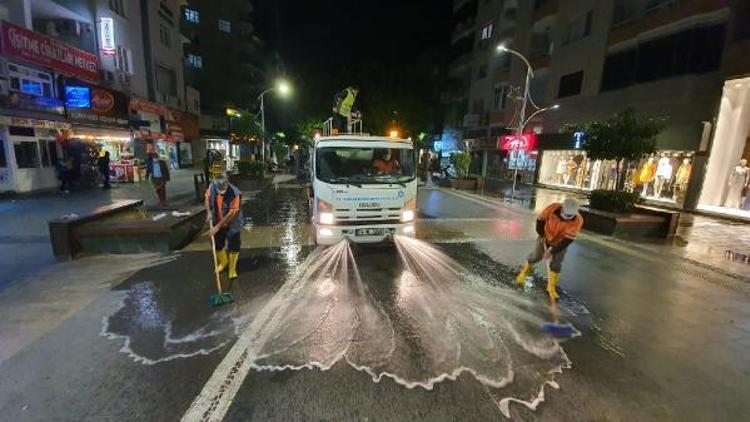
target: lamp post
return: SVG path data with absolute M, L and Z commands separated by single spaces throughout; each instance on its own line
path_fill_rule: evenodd
M 261 141 L 262 145 L 261 158 L 265 164 L 265 119 L 264 102 L 264 98 L 265 94 L 273 91 L 277 91 L 282 97 L 286 97 L 290 92 L 290 88 L 289 84 L 284 81 L 279 81 L 275 87 L 269 88 L 264 91 L 258 96 L 258 100 L 260 103 L 260 108 L 261 128 L 262 132 Z
M 524 90 L 521 107 L 519 112 L 518 125 L 516 129 L 516 141 L 512 150 L 516 158 L 513 177 L 512 192 L 511 198 L 515 197 L 517 187 L 518 165 L 518 145 L 520 140 L 523 139 L 523 130 L 530 120 L 537 115 L 545 111 L 559 108 L 559 104 L 548 107 L 541 108 L 536 105 L 530 95 L 530 84 L 533 77 L 533 68 L 530 62 L 524 55 L 517 51 L 509 48 L 504 43 L 497 46 L 498 53 L 509 53 L 518 57 L 523 61 L 527 68 Z M 526 108 L 529 102 L 537 110 L 526 119 Z

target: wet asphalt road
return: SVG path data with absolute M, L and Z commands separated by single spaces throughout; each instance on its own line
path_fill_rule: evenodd
M 187 415 L 225 415 L 225 420 L 505 420 L 504 411 L 521 420 L 745 420 L 750 412 L 750 314 L 748 285 L 682 261 L 671 261 L 594 236 L 585 236 L 571 247 L 563 275 L 562 317 L 580 329 L 582 336 L 559 345 L 534 329 L 548 315 L 540 288 L 521 290 L 508 286 L 514 270 L 533 240 L 533 216 L 529 211 L 496 206 L 483 200 L 437 189 L 420 192 L 418 236 L 424 241 L 393 247 L 322 250 L 310 246 L 303 189 L 285 185 L 271 192 L 251 194 L 246 210 L 250 230 L 244 234 L 239 280 L 230 287 L 236 296 L 236 304 L 213 310 L 206 305 L 212 282 L 206 238 L 201 238 L 183 252 L 119 279 L 102 269 L 101 279 L 82 282 L 81 291 L 107 283 L 63 320 L 48 322 L 47 329 L 0 360 L 0 420 L 179 420 L 200 396 L 215 399 L 208 411 Z M 52 272 L 23 295 L 42 295 L 46 288 L 55 293 L 33 302 L 34 314 L 41 314 L 49 304 L 67 300 L 71 287 L 57 286 Z M 19 320 L 18 336 L 24 336 L 23 319 L 16 318 L 26 296 L 11 301 L 3 291 L 0 314 L 5 322 Z M 90 262 L 88 258 L 58 269 L 70 280 Z M 229 380 L 230 389 L 213 389 L 212 380 Z M 126 256 L 108 263 L 115 268 Z

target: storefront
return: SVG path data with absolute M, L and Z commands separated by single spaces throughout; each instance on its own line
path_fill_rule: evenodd
M 208 152 L 208 154 L 213 154 L 211 161 L 215 168 L 211 171 L 215 173 L 221 171 L 227 172 L 235 170 L 235 165 L 240 159 L 240 144 L 230 142 L 229 140 L 220 138 L 204 138 Z
M 748 195 L 748 186 L 750 182 L 750 168 L 748 164 L 750 160 L 750 78 L 745 78 L 727 81 L 724 86 L 717 122 L 697 209 L 701 211 L 750 220 L 750 195 Z
M 66 79 L 64 86 L 64 90 L 67 115 L 73 127 L 72 131 L 64 134 L 69 147 L 79 150 L 83 149 L 92 164 L 107 151 L 110 156 L 110 173 L 117 182 L 136 182 L 142 180 L 142 163 L 135 157 L 133 137 L 129 125 L 129 101 L 127 96 L 123 93 L 74 79 Z
M 697 151 L 673 147 L 679 145 L 694 145 L 697 150 L 701 141 L 700 124 L 685 130 L 666 131 L 657 141 L 657 153 L 633 162 L 625 163 L 624 179 L 623 183 L 625 191 L 639 193 L 647 204 L 679 209 L 690 208 L 688 199 L 692 181 L 696 173 Z M 582 136 L 578 133 L 540 135 L 539 141 L 540 155 L 537 184 L 546 187 L 585 192 L 596 190 L 615 190 L 618 179 L 618 169 L 617 162 L 613 160 L 591 160 L 581 146 Z

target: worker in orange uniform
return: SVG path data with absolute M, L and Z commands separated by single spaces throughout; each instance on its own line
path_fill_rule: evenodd
M 378 174 L 392 174 L 397 172 L 400 170 L 400 166 L 399 161 L 392 157 L 391 149 L 386 149 L 384 154 L 382 158 L 374 160 L 372 164 L 374 168 Z
M 219 175 L 205 192 L 205 204 L 207 215 L 207 221 L 212 223 L 210 235 L 214 237 L 218 263 L 216 269 L 218 273 L 229 267 L 228 273 L 229 279 L 238 278 L 237 265 L 241 244 L 241 233 L 244 223 L 243 214 L 241 208 L 241 191 L 230 183 L 225 175 Z
M 532 266 L 543 259 L 550 261 L 549 268 L 548 281 L 546 289 L 551 299 L 556 301 L 559 297 L 556 288 L 567 248 L 577 236 L 583 226 L 583 219 L 579 212 L 579 203 L 572 199 L 567 199 L 562 203 L 554 203 L 546 207 L 538 217 L 536 223 L 536 231 L 538 235 L 535 248 L 528 257 L 526 263 L 516 279 L 516 284 L 523 285 L 532 270 Z

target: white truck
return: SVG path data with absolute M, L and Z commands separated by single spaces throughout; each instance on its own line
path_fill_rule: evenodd
M 357 243 L 375 243 L 392 241 L 394 235 L 414 236 L 415 230 L 417 184 L 416 173 L 416 156 L 413 143 L 409 140 L 353 134 L 316 138 L 311 159 L 311 195 L 312 219 L 315 242 L 320 245 L 332 245 L 344 239 Z

